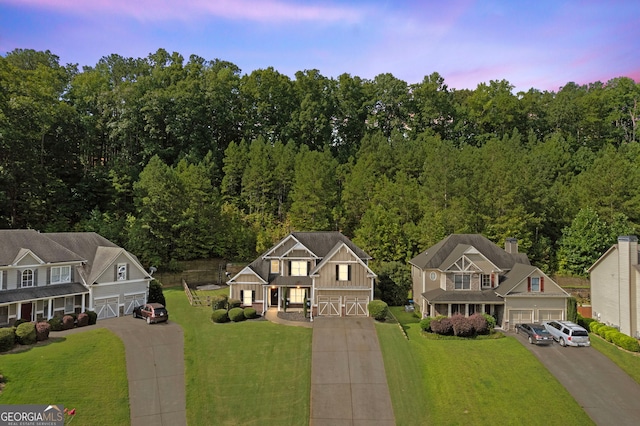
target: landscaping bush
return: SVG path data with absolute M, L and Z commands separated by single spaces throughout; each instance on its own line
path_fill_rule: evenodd
M 496 324 L 496 319 L 492 316 L 488 314 L 484 313 L 482 315 L 485 319 L 487 322 L 487 327 L 489 332 L 495 328 Z
M 601 337 L 605 339 L 606 339 L 606 333 L 613 330 L 614 331 L 618 331 L 613 327 L 604 325 L 600 327 L 599 327 L 597 331 L 597 334 Z
M 605 340 L 613 344 L 614 336 L 621 333 L 619 331 L 615 329 L 610 329 L 612 330 L 607 330 L 604 334 L 604 336 Z
M 618 333 L 613 336 L 613 343 L 622 348 L 629 351 L 636 352 L 640 352 L 640 345 L 637 339 L 634 338 L 622 333 Z
M 43 321 L 36 323 L 35 330 L 36 328 L 36 340 L 39 341 L 43 341 L 48 339 L 49 337 L 51 327 L 49 323 L 44 321 Z
M 13 326 L 17 328 L 20 325 L 24 323 L 29 322 L 29 321 L 20 318 L 20 319 L 15 320 Z
M 589 324 L 589 330 L 593 333 L 599 334 L 598 333 L 598 331 L 600 327 L 604 326 L 605 325 L 601 323 L 596 321 L 594 321 Z
M 74 317 L 70 315 L 65 315 L 62 319 L 62 330 L 66 330 L 74 328 L 75 322 Z
M 93 311 L 86 311 L 85 313 L 88 315 L 89 319 L 88 325 L 95 325 L 97 322 L 97 313 Z
M 453 335 L 453 326 L 450 318 L 443 316 L 439 316 L 431 321 L 430 325 L 433 332 L 437 334 L 444 335 Z
M 245 320 L 244 311 L 242 308 L 238 307 L 234 307 L 228 311 L 228 315 L 230 320 L 234 322 L 239 322 Z
M 15 327 L 7 327 L 5 328 L 0 328 L 0 352 L 4 352 L 12 349 L 15 344 L 16 337 L 15 332 Z
M 475 313 L 468 318 L 470 323 L 474 329 L 476 334 L 489 334 L 490 331 L 487 320 L 484 315 L 479 313 Z
M 30 322 L 26 322 L 19 325 L 16 329 L 15 333 L 16 337 L 16 341 L 20 344 L 25 345 L 30 345 L 35 343 L 37 338 L 35 324 Z
M 161 283 L 154 279 L 149 283 L 149 290 L 148 299 L 147 303 L 159 303 L 166 307 L 166 301 L 165 297 L 163 293 L 163 288 Z
M 238 299 L 229 299 L 228 302 L 228 309 L 230 310 L 234 308 L 239 308 L 241 305 L 241 301 Z
M 212 312 L 211 319 L 214 323 L 225 323 L 229 321 L 228 311 L 225 309 L 219 309 Z
M 470 319 L 460 314 L 454 314 L 450 319 L 453 329 L 454 335 L 461 337 L 470 337 L 474 335 L 475 331 Z
M 228 304 L 228 296 L 226 295 L 215 295 L 211 297 L 211 302 L 212 310 L 215 311 L 221 309 L 225 309 L 226 311 Z
M 62 322 L 61 318 L 57 317 L 54 317 L 48 321 L 51 327 L 51 331 L 61 331 L 62 329 Z
M 257 317 L 257 313 L 255 309 L 250 307 L 246 307 L 245 309 L 244 307 L 244 317 L 247 319 L 253 319 Z
M 77 326 L 79 327 L 83 327 L 88 325 L 89 323 L 89 316 L 85 313 L 80 313 L 77 318 Z
M 387 316 L 389 311 L 387 303 L 381 300 L 372 300 L 368 305 L 369 315 L 375 319 L 379 321 L 384 321 Z
M 431 332 L 431 328 L 430 324 L 432 319 L 431 317 L 426 317 L 420 321 L 420 327 L 423 331 L 427 332 Z
M 590 330 L 590 325 L 595 322 L 597 321 L 592 318 L 586 318 L 579 314 L 578 313 L 577 321 L 578 325 L 579 325 L 588 330 Z

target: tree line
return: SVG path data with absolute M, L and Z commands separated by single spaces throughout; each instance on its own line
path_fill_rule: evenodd
M 556 92 L 533 89 L 516 93 L 506 80 L 481 83 L 473 90 L 450 88 L 436 71 L 413 85 L 386 73 L 369 80 L 345 74 L 329 79 L 316 70 L 298 71 L 293 79 L 270 67 L 244 74 L 233 63 L 171 53 L 161 49 L 145 58 L 104 57 L 94 66 L 63 65 L 52 52 L 17 49 L 0 58 L 0 228 L 31 228 L 47 231 L 95 231 L 133 251 L 145 263 L 168 268 L 178 260 L 215 256 L 250 259 L 292 230 L 341 230 L 380 262 L 403 262 L 450 233 L 482 233 L 499 245 L 512 236 L 537 265 L 548 271 L 580 275 L 618 235 L 637 232 L 640 221 L 638 126 L 640 86 L 627 77 L 581 85 L 569 82 Z

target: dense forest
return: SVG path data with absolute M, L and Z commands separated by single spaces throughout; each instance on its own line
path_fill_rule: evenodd
M 52 52 L 17 49 L 0 58 L 0 228 L 31 228 L 43 231 L 96 231 L 138 255 L 143 262 L 168 269 L 178 261 L 215 256 L 248 260 L 292 230 L 341 230 L 382 264 L 405 261 L 450 233 L 482 233 L 501 246 L 507 237 L 516 237 L 535 264 L 548 271 L 580 275 L 620 235 L 638 232 L 640 221 L 640 152 L 637 129 L 640 112 L 640 85 L 625 77 L 582 85 L 570 82 L 555 92 L 532 90 L 517 93 L 507 80 L 479 83 L 475 90 L 450 89 L 437 72 L 426 75 L 421 83 L 409 84 L 386 73 L 369 80 L 345 74 L 329 79 L 316 70 L 298 71 L 292 79 L 270 67 L 243 74 L 233 63 L 171 53 L 161 49 L 145 58 L 103 57 L 94 67 L 63 66 Z

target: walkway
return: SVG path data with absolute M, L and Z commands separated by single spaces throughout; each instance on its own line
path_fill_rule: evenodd
M 317 317 L 313 323 L 311 388 L 311 426 L 346 426 L 369 425 L 389 426 L 396 425 L 381 352 L 373 320 L 367 317 Z

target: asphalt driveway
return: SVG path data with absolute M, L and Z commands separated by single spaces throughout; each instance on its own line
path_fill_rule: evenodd
M 544 366 L 553 374 L 583 408 L 595 423 L 599 425 L 638 425 L 640 421 L 640 385 L 636 382 L 607 357 L 592 347 L 562 347 L 557 343 L 547 346 L 530 345 L 522 334 L 509 333 L 514 336 L 541 361 Z

